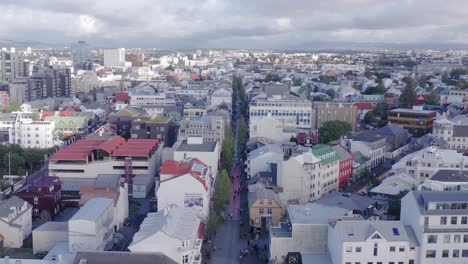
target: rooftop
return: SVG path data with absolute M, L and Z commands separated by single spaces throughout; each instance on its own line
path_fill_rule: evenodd
M 191 152 L 214 152 L 215 149 L 217 144 L 217 141 L 204 141 L 200 144 L 191 144 L 187 143 L 187 140 L 183 140 L 178 146 L 175 150 L 175 151 L 184 152 L 182 151 Z
M 468 171 L 456 170 L 439 170 L 438 172 L 433 175 L 430 179 L 430 180 L 446 182 L 468 182 Z
M 77 252 L 73 264 L 80 264 L 82 260 L 86 260 L 86 264 L 106 264 L 127 263 L 150 264 L 175 264 L 179 263 L 160 253 L 145 253 L 123 252 L 102 251 L 100 252 Z
M 416 114 L 429 114 L 436 113 L 435 111 L 425 110 L 420 110 L 408 109 L 402 108 L 399 108 L 391 110 L 388 112 L 399 113 Z
M 100 216 L 107 208 L 112 207 L 113 209 L 114 203 L 113 205 L 114 201 L 110 199 L 104 198 L 92 198 L 83 206 L 77 211 L 69 221 L 80 220 L 93 221 L 97 220 Z
M 67 232 L 68 232 L 68 222 L 49 221 L 48 221 L 36 228 L 35 228 L 33 232 L 43 231 L 46 232 L 50 232 L 57 231 L 62 232 L 60 231 Z
M 290 220 L 292 224 L 314 224 L 318 225 L 320 224 L 324 225 L 329 223 L 329 219 L 342 217 L 349 212 L 349 210 L 332 206 L 324 205 L 313 202 L 308 204 L 300 205 L 288 205 L 288 212 Z

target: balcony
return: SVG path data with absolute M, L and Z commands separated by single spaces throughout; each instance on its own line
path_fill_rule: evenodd
M 192 263 L 195 264 L 201 264 L 202 259 L 201 257 L 201 253 L 200 255 L 199 253 L 195 255 Z
M 196 241 L 195 239 L 194 247 L 192 247 L 196 250 L 199 250 L 200 252 L 202 244 L 202 240 L 198 239 Z

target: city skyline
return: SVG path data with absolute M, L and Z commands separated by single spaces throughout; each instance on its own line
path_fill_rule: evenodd
M 257 48 L 288 49 L 341 48 L 352 47 L 361 45 L 365 47 L 379 46 L 416 47 L 463 47 L 468 44 L 465 17 L 468 3 L 456 0 L 457 4 L 447 5 L 442 1 L 400 0 L 388 2 L 367 0 L 295 1 L 291 2 L 262 0 L 253 2 L 210 0 L 195 4 L 190 1 L 167 2 L 140 0 L 129 3 L 125 1 L 93 1 L 67 2 L 52 0 L 38 2 L 29 0 L 16 1 L 5 0 L 0 5 L 5 14 L 0 19 L 1 23 L 9 26 L 0 28 L 0 39 L 4 40 L 36 42 L 48 44 L 64 45 L 81 40 L 85 40 L 98 47 L 221 48 Z

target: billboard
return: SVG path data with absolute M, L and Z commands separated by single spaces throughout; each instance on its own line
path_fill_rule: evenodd
M 193 208 L 199 207 L 203 207 L 203 198 L 202 194 L 196 194 L 186 193 L 184 196 L 184 207 L 186 208 L 190 208 L 195 207 Z

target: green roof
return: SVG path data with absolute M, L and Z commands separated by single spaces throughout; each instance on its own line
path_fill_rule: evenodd
M 312 153 L 317 156 L 320 157 L 321 157 L 327 154 L 334 153 L 336 153 L 335 154 L 327 158 L 322 160 L 321 163 L 325 165 L 335 162 L 340 160 L 340 159 L 333 148 L 329 145 L 323 144 L 319 144 L 312 147 Z
M 79 128 L 83 127 L 88 124 L 87 123 L 88 119 L 87 117 L 76 117 L 78 116 L 73 117 L 53 116 L 49 116 L 45 117 L 46 122 L 47 121 L 55 121 L 55 127 L 58 128 Z

